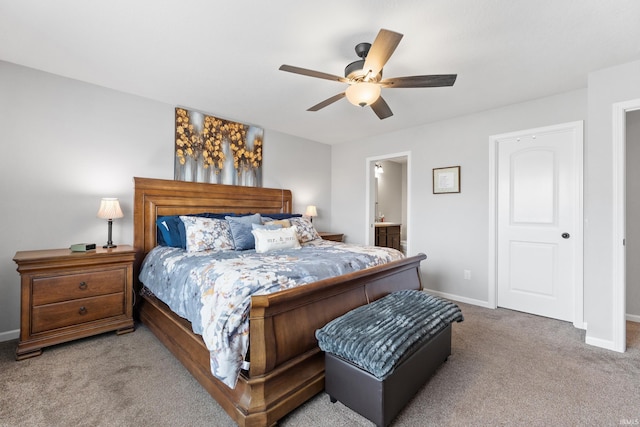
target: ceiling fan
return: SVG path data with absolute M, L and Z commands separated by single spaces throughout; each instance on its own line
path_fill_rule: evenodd
M 288 65 L 280 65 L 280 70 L 303 75 L 350 84 L 345 91 L 329 98 L 311 107 L 306 111 L 317 111 L 345 97 L 353 104 L 361 107 L 370 106 L 380 119 L 384 119 L 393 115 L 391 109 L 381 96 L 381 88 L 408 88 L 452 86 L 457 78 L 457 74 L 427 75 L 411 76 L 382 79 L 382 69 L 397 47 L 403 36 L 402 34 L 385 29 L 381 29 L 372 44 L 364 42 L 355 46 L 356 53 L 361 59 L 347 65 L 345 69 L 345 77 Z

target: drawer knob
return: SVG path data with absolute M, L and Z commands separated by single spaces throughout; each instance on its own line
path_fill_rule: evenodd
M 88 286 L 86 282 L 83 281 L 79 283 L 79 289 L 84 290 L 85 288 L 86 290 Z
M 79 313 L 81 315 L 83 315 L 87 313 L 87 311 L 86 307 L 82 306 L 81 308 L 80 306 Z

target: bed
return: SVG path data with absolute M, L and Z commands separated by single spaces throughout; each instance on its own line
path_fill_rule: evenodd
M 266 295 L 252 295 L 249 319 L 249 370 L 241 373 L 235 388 L 230 388 L 211 374 L 209 353 L 201 336 L 192 332 L 191 323 L 171 311 L 168 306 L 151 294 L 142 292 L 136 304 L 136 312 L 139 318 L 178 359 L 239 426 L 269 426 L 324 389 L 324 358 L 315 338 L 315 331 L 331 320 L 359 306 L 401 289 L 421 289 L 420 263 L 427 256 L 419 254 L 382 265 Z M 143 286 L 137 279 L 143 259 L 156 246 L 157 216 L 190 214 L 198 212 L 273 213 L 290 213 L 292 208 L 292 196 L 289 190 L 207 184 L 135 177 L 134 182 L 134 245 L 137 252 L 135 270 L 137 292 Z

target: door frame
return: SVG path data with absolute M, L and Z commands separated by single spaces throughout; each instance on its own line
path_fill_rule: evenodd
M 626 350 L 626 249 L 624 243 L 626 235 L 626 112 L 640 110 L 640 99 L 627 101 L 613 104 L 612 112 L 613 170 L 613 219 L 612 262 L 613 268 L 612 272 L 613 296 L 613 351 L 623 352 Z
M 488 273 L 488 307 L 497 308 L 497 264 L 498 260 L 497 253 L 497 208 L 498 146 L 499 140 L 537 133 L 564 130 L 573 130 L 578 137 L 579 141 L 574 151 L 574 157 L 578 186 L 575 203 L 577 204 L 574 220 L 576 228 L 575 239 L 572 238 L 576 249 L 575 265 L 574 275 L 576 279 L 573 295 L 573 323 L 576 328 L 585 329 L 584 320 L 584 287 L 583 272 L 584 250 L 583 237 L 584 233 L 583 192 L 583 165 L 584 125 L 583 121 L 577 121 L 560 124 L 489 136 L 489 216 Z
M 406 208 L 407 212 L 406 237 L 406 254 L 411 254 L 411 239 L 410 235 L 411 225 L 411 190 L 412 186 L 411 171 L 411 151 L 401 152 L 369 157 L 365 159 L 366 182 L 365 213 L 366 220 L 365 223 L 365 245 L 374 245 L 375 241 L 374 233 L 375 211 L 374 202 L 372 199 L 372 194 L 375 184 L 375 171 L 373 165 L 378 161 L 389 160 L 401 157 L 407 157 L 407 189 Z

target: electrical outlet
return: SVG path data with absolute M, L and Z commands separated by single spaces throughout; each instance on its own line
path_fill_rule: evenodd
M 471 271 L 465 269 L 464 272 L 464 279 L 467 280 L 471 280 Z

